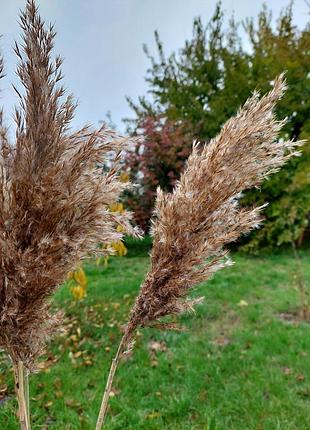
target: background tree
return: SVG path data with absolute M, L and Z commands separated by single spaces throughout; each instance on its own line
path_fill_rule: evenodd
M 157 188 L 159 186 L 167 192 L 171 191 L 183 168 L 185 162 L 191 150 L 192 143 L 191 139 L 186 133 L 184 125 L 179 125 L 175 122 L 163 118 L 159 115 L 150 115 L 142 118 L 139 130 L 140 134 L 147 137 L 135 146 L 134 150 L 128 153 L 126 167 L 129 168 L 136 184 L 140 186 L 126 192 L 127 203 L 133 210 L 136 223 L 141 226 L 144 230 L 148 230 Z
M 288 121 L 281 134 L 281 138 L 307 138 L 309 134 L 309 109 L 310 77 L 309 57 L 310 45 L 309 24 L 301 31 L 293 25 L 293 12 L 291 3 L 279 16 L 276 26 L 272 26 L 272 14 L 265 5 L 257 19 L 249 19 L 242 24 L 251 45 L 248 53 L 244 48 L 240 34 L 240 26 L 232 17 L 226 29 L 223 24 L 223 11 L 219 2 L 213 16 L 205 26 L 200 18 L 194 19 L 192 39 L 186 41 L 183 48 L 167 57 L 157 31 L 155 35 L 157 46 L 157 57 L 152 56 L 145 46 L 145 51 L 150 60 L 151 66 L 147 72 L 148 92 L 151 96 L 151 102 L 141 96 L 136 104 L 128 100 L 135 113 L 135 119 L 131 121 L 132 131 L 136 134 L 144 133 L 147 137 L 147 144 L 139 144 L 137 149 L 140 164 L 136 164 L 136 158 L 129 154 L 128 165 L 142 186 L 136 190 L 135 196 L 143 209 L 147 201 L 148 208 L 146 212 L 150 213 L 152 202 L 145 197 L 150 190 L 149 177 L 153 177 L 152 184 L 167 172 L 157 162 L 156 170 L 152 164 L 143 162 L 144 158 L 150 158 L 149 148 L 153 146 L 154 138 L 152 131 L 141 126 L 147 118 L 161 118 L 156 123 L 156 141 L 158 146 L 158 153 L 165 153 L 165 147 L 159 135 L 165 135 L 167 126 L 177 128 L 179 133 L 184 136 L 184 148 L 188 148 L 193 139 L 208 141 L 219 131 L 222 125 L 238 108 L 256 87 L 265 92 L 269 89 L 275 76 L 285 70 L 289 89 L 276 111 L 280 118 L 288 117 Z M 251 234 L 247 240 L 247 248 L 252 250 L 268 246 L 276 246 L 302 238 L 308 223 L 308 216 L 310 208 L 310 192 L 309 177 L 310 171 L 309 147 L 305 144 L 302 157 L 293 160 L 280 172 L 262 186 L 260 190 L 251 190 L 244 195 L 243 204 L 254 204 L 267 200 L 269 204 L 265 211 L 266 221 L 262 229 Z M 146 169 L 139 168 L 144 164 Z M 170 144 L 174 145 L 172 138 Z M 182 168 L 176 172 L 181 173 Z

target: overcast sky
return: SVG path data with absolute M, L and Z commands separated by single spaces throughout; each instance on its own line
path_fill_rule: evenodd
M 142 50 L 142 46 L 145 42 L 154 53 L 154 30 L 158 29 L 166 54 L 183 46 L 185 39 L 191 36 L 193 17 L 201 16 L 207 22 L 214 10 L 216 0 L 39 0 L 40 11 L 45 20 L 56 24 L 57 35 L 55 52 L 60 53 L 64 60 L 63 71 L 65 75 L 64 83 L 66 87 L 80 101 L 73 126 L 81 126 L 87 121 L 97 125 L 99 120 L 105 119 L 107 111 L 111 112 L 112 118 L 119 130 L 123 131 L 122 118 L 130 116 L 131 112 L 125 99 L 126 94 L 136 100 L 139 95 L 144 95 L 147 89 L 144 78 L 149 63 Z M 2 92 L 0 101 L 6 109 L 7 123 L 11 124 L 11 117 L 16 99 L 9 83 L 14 80 L 15 58 L 12 52 L 12 44 L 19 34 L 17 19 L 19 11 L 24 5 L 24 0 L 0 0 L 0 34 L 4 34 L 0 42 L 1 49 L 5 56 L 7 77 L 1 84 Z M 223 0 L 222 4 L 228 18 L 234 10 L 236 21 L 242 20 L 250 16 L 257 16 L 263 2 L 259 0 Z M 294 0 L 294 23 L 302 29 L 309 18 L 309 8 L 304 0 Z M 274 17 L 278 16 L 282 8 L 288 4 L 288 0 L 268 0 L 268 5 L 274 11 Z

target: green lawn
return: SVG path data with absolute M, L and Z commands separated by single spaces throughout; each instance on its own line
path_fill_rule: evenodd
M 212 281 L 200 287 L 194 294 L 206 295 L 205 303 L 197 308 L 197 313 L 183 317 L 184 333 L 161 332 L 146 328 L 139 332 L 133 357 L 122 363 L 116 376 L 106 428 L 110 430 L 137 429 L 272 430 L 310 430 L 310 324 L 281 319 L 280 314 L 296 311 L 298 304 L 295 271 L 296 263 L 290 252 L 272 256 L 254 257 L 232 255 L 237 264 L 215 275 Z M 88 297 L 80 302 L 73 302 L 68 290 L 63 287 L 57 295 L 58 306 L 66 312 L 66 332 L 53 341 L 41 365 L 42 370 L 31 377 L 31 402 L 33 429 L 69 430 L 94 428 L 109 365 L 121 335 L 121 329 L 148 266 L 147 252 L 138 254 L 133 248 L 127 257 L 111 259 L 107 269 L 89 265 L 86 269 L 89 281 Z M 15 416 L 16 404 L 13 391 L 13 380 L 8 361 L 4 353 L 1 357 L 0 392 L 0 428 L 9 430 L 18 428 Z M 310 250 L 300 252 L 307 286 L 310 280 Z

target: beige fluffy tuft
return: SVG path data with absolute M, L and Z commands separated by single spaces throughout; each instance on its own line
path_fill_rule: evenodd
M 299 153 L 294 149 L 303 142 L 284 141 L 278 139 L 279 132 L 285 122 L 276 120 L 274 110 L 276 103 L 282 96 L 286 87 L 283 74 L 275 80 L 272 90 L 261 98 L 256 91 L 235 116 L 226 122 L 218 136 L 205 146 L 195 143 L 184 172 L 174 190 L 171 194 L 165 194 L 162 190 L 158 190 L 152 230 L 153 238 L 153 248 L 151 258 L 151 268 L 142 286 L 131 315 L 127 331 L 131 334 L 137 326 L 147 326 L 166 316 L 179 314 L 192 308 L 196 301 L 187 298 L 191 289 L 200 282 L 208 280 L 215 272 L 231 263 L 227 256 L 228 252 L 225 246 L 258 226 L 262 220 L 261 212 L 264 207 L 243 208 L 237 203 L 243 190 L 260 185 L 270 174 L 275 172 L 291 157 Z

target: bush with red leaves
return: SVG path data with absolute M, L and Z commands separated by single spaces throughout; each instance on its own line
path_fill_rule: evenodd
M 159 186 L 165 191 L 170 192 L 178 179 L 182 171 L 186 160 L 191 150 L 192 144 L 192 140 L 187 132 L 184 123 L 180 125 L 171 121 L 167 120 L 160 116 L 147 116 L 141 120 L 141 122 L 137 128 L 137 134 L 143 136 L 143 140 L 137 143 L 134 149 L 127 153 L 126 164 L 126 168 L 130 173 L 133 182 L 138 185 L 131 192 L 127 192 L 126 199 L 127 205 L 133 210 L 136 223 L 145 231 L 148 231 L 150 218 L 152 214 L 157 187 Z

